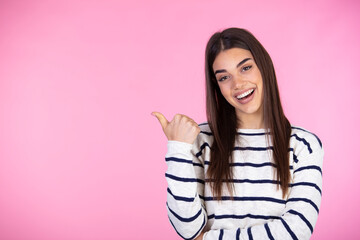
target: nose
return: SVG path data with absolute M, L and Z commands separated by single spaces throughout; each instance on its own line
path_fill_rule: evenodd
M 242 79 L 244 78 L 238 75 L 235 75 L 233 78 L 233 88 L 236 89 L 242 89 L 245 83 L 244 79 Z

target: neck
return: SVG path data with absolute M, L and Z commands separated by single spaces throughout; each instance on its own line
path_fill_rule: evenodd
M 238 124 L 237 125 L 238 128 L 247 129 L 261 129 L 265 128 L 264 120 L 262 112 L 250 114 L 236 112 Z

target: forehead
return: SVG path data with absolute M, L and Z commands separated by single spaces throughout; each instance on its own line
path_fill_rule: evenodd
M 246 58 L 253 58 L 253 57 L 250 51 L 245 49 L 237 48 L 232 48 L 220 52 L 215 59 L 213 65 L 213 70 L 215 71 L 221 69 L 226 69 L 235 68 L 237 64 L 241 61 Z

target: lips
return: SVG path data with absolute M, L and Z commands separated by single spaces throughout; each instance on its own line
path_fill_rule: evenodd
M 245 98 L 251 94 L 255 91 L 255 89 L 251 89 L 243 93 L 236 96 L 237 99 L 240 100 L 244 98 Z
M 255 90 L 255 88 L 250 89 L 244 90 L 240 92 L 235 94 L 235 99 L 236 97 L 239 101 L 240 100 L 252 94 Z
M 237 93 L 234 96 L 237 102 L 241 104 L 246 104 L 254 99 L 255 92 L 256 88 L 250 88 Z

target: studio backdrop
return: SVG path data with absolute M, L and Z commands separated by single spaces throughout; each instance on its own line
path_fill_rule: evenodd
M 127 239 L 180 239 L 168 220 L 166 209 L 165 153 L 167 141 L 158 122 L 150 113 L 159 110 L 170 120 L 176 113 L 186 114 L 199 123 L 206 122 L 205 105 L 204 55 L 206 42 L 213 33 L 229 27 L 246 28 L 255 35 L 268 51 L 274 63 L 284 110 L 291 123 L 309 130 L 319 136 L 324 148 L 323 182 L 322 201 L 319 215 L 312 239 L 360 239 L 360 197 L 359 150 L 360 56 L 360 1 L 343 0 L 289 1 L 202 0 L 168 1 L 163 0 L 143 1 L 20 0 L 8 1 L 0 1 L 0 240 L 104 240 Z

